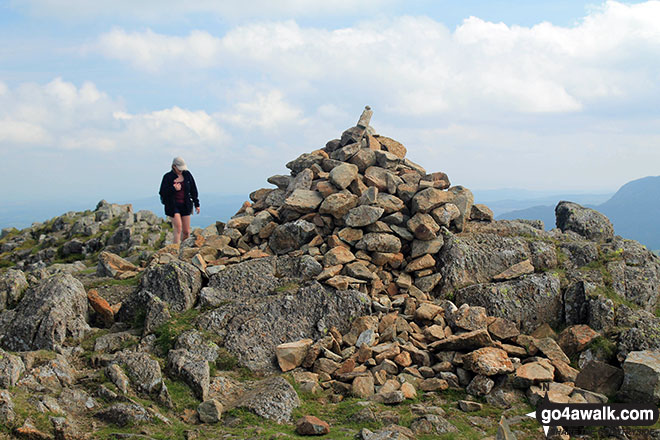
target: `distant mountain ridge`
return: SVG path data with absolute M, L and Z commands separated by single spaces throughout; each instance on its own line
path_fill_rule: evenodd
M 612 222 L 615 228 L 615 233 L 626 238 L 637 240 L 651 249 L 660 249 L 660 228 L 658 228 L 658 218 L 660 218 L 660 176 L 649 176 L 626 183 L 607 201 L 598 205 L 587 205 L 605 214 Z M 513 211 L 499 215 L 497 219 L 541 219 L 549 230 L 555 226 L 554 205 L 541 205 Z

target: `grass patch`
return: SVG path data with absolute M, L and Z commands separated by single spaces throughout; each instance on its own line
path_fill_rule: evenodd
M 163 379 L 168 390 L 174 406 L 174 410 L 178 413 L 182 413 L 186 409 L 196 409 L 200 403 L 194 395 L 190 387 L 181 381 L 174 381 L 167 379 Z
M 287 282 L 275 288 L 274 291 L 277 293 L 290 293 L 297 292 L 300 286 L 298 283 L 294 282 Z
M 174 347 L 176 340 L 181 333 L 192 328 L 192 321 L 200 314 L 199 310 L 191 309 L 180 314 L 176 314 L 167 322 L 159 326 L 155 331 L 157 345 L 165 354 Z
M 610 361 L 614 359 L 616 354 L 617 350 L 616 344 L 605 337 L 599 336 L 590 342 L 587 348 L 593 351 L 597 356 L 600 355 L 607 360 Z
M 603 296 L 611 300 L 616 304 L 621 305 L 625 305 L 633 310 L 637 310 L 641 307 L 633 302 L 617 294 L 614 289 L 610 284 L 605 286 L 600 286 L 596 287 L 592 295 L 599 296 Z
M 229 371 L 234 370 L 237 366 L 238 362 L 237 358 L 227 351 L 225 347 L 220 347 L 217 352 L 219 357 L 216 360 L 215 364 L 219 370 L 224 371 Z
M 10 268 L 14 266 L 15 266 L 16 263 L 6 259 L 0 259 L 0 269 L 5 268 Z

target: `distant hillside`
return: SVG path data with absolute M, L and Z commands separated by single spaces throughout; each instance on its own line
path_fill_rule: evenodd
M 655 250 L 660 249 L 660 228 L 658 228 L 658 220 L 660 216 L 660 176 L 650 176 L 626 183 L 608 200 L 600 205 L 590 206 L 606 215 L 612 222 L 618 235 L 639 241 L 651 249 Z M 508 212 L 497 217 L 499 219 L 538 219 L 543 220 L 547 229 L 555 227 L 554 210 L 554 204 L 545 206 L 537 206 Z
M 57 201 L 30 201 L 0 204 L 0 228 L 13 227 L 20 229 L 26 228 L 34 222 L 41 222 L 69 211 L 82 211 L 94 206 L 102 197 L 98 199 L 78 201 L 61 200 Z M 200 215 L 194 214 L 191 219 L 192 226 L 203 228 L 219 220 L 225 222 L 238 211 L 244 201 L 249 200 L 248 195 L 203 194 L 201 198 L 201 205 L 202 209 Z M 120 199 L 116 202 L 123 204 L 129 203 L 133 205 L 134 211 L 149 210 L 164 218 L 163 206 L 157 195 L 138 199 L 124 200 Z M 115 201 L 111 195 L 104 195 L 106 199 Z

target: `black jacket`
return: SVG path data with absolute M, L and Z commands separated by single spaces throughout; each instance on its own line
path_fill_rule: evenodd
M 170 171 L 163 176 L 159 192 L 161 202 L 164 206 L 166 215 L 171 217 L 174 216 L 175 206 L 175 190 L 173 185 L 177 175 L 174 171 Z M 183 171 L 182 174 L 184 180 L 183 182 L 184 198 L 187 212 L 192 212 L 193 205 L 195 207 L 199 207 L 198 191 L 192 174 L 188 171 Z

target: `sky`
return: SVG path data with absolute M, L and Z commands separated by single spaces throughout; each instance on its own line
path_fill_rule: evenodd
M 154 196 L 175 155 L 184 157 L 198 184 L 203 208 L 204 194 L 244 194 L 267 185 L 269 175 L 287 173 L 286 162 L 321 147 L 355 124 L 365 104 L 375 110 L 371 123 L 378 133 L 399 140 L 408 148 L 408 157 L 430 171 L 445 171 L 453 183 L 477 190 L 504 188 L 555 191 L 611 192 L 630 180 L 660 173 L 660 1 L 498 0 L 471 1 L 393 0 L 172 1 L 168 0 L 0 0 L 0 152 L 4 166 L 4 203 L 73 202 L 116 201 Z

